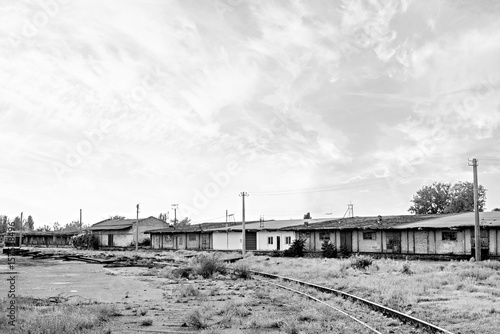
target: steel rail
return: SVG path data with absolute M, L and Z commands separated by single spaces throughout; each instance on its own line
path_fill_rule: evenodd
M 393 318 L 398 319 L 404 323 L 410 323 L 417 328 L 423 328 L 434 333 L 440 333 L 453 334 L 452 332 L 417 318 L 411 316 L 390 308 L 351 294 L 342 291 L 295 279 L 267 273 L 249 270 L 254 274 L 270 278 L 281 279 L 285 281 L 297 283 L 304 286 L 312 287 L 320 291 L 328 293 L 332 293 L 338 296 L 340 296 L 346 299 L 350 299 L 361 302 L 374 310 L 379 312 L 386 316 Z
M 268 283 L 293 292 L 304 296 L 310 299 L 320 303 L 327 306 L 327 307 L 331 308 L 348 317 L 369 329 L 373 332 L 377 334 L 383 334 L 362 321 L 350 315 L 342 310 L 335 307 L 313 296 L 308 294 L 289 287 L 268 281 L 262 280 L 263 279 L 258 279 L 259 281 Z

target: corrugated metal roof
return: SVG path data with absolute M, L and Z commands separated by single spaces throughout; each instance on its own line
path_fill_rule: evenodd
M 475 222 L 474 213 L 472 212 L 466 212 L 468 213 L 455 214 L 443 216 L 433 219 L 412 223 L 400 225 L 394 228 L 401 229 L 428 228 L 444 228 L 461 227 L 474 226 Z M 500 212 L 496 211 L 492 212 L 479 212 L 480 224 L 483 227 L 500 227 Z
M 383 216 L 379 222 L 379 216 L 345 218 L 330 220 L 307 226 L 301 225 L 285 227 L 281 230 L 294 230 L 298 231 L 303 230 L 329 230 L 352 229 L 389 229 L 394 228 L 399 225 L 417 221 L 427 220 L 438 217 L 440 215 L 401 215 L 397 216 Z
M 227 223 L 229 226 L 237 224 L 233 222 L 228 223 L 224 222 L 214 222 L 210 223 L 204 223 L 184 226 L 176 227 L 171 227 L 158 229 L 148 230 L 144 232 L 149 234 L 156 233 L 167 233 L 167 234 L 171 233 L 194 232 L 220 227 L 225 227 Z
M 136 219 L 109 219 L 102 221 L 95 224 L 90 227 L 90 230 L 116 230 L 130 228 L 134 224 L 136 223 Z M 151 216 L 150 217 L 139 219 L 139 222 L 151 218 L 156 218 Z
M 304 225 L 304 222 L 306 222 L 310 225 L 311 224 L 315 224 L 323 222 L 332 221 L 332 219 L 291 219 L 289 220 L 272 220 L 261 222 L 251 222 L 245 223 L 245 230 L 253 230 L 257 231 L 262 230 L 276 230 L 288 227 L 300 225 Z M 221 232 L 228 230 L 235 231 L 242 231 L 242 226 L 240 222 L 238 225 L 231 226 L 227 228 L 225 227 L 210 229 L 206 231 Z

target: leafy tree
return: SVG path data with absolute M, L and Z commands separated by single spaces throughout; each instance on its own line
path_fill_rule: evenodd
M 167 214 L 165 213 L 160 213 L 158 217 L 158 219 L 163 220 L 161 221 L 167 222 Z
M 408 211 L 417 214 L 433 214 L 452 213 L 469 212 L 473 211 L 474 207 L 473 184 L 470 182 L 459 182 L 452 186 L 450 183 L 440 183 L 436 182 L 429 186 L 424 186 L 414 195 L 412 200 L 413 204 Z M 483 212 L 486 198 L 486 191 L 483 186 L 479 186 L 479 200 L 478 204 L 479 210 Z
M 309 212 L 308 212 L 304 215 L 304 219 L 312 219 L 312 218 Z
M 54 222 L 53 225 L 53 230 L 56 231 L 62 230 L 62 229 L 61 225 L 57 222 Z
M 17 232 L 18 231 L 20 230 L 22 225 L 20 217 L 16 216 L 14 220 L 14 228 Z
M 445 211 L 447 213 L 453 213 L 470 212 L 474 211 L 474 190 L 473 183 L 469 182 L 458 182 L 451 188 L 450 195 L 450 199 L 449 204 Z M 485 202 L 486 198 L 486 190 L 483 186 L 479 185 L 478 190 L 478 208 L 480 212 L 484 211 Z
M 447 183 L 439 183 L 435 182 L 430 186 L 425 186 L 421 189 L 414 195 L 412 200 L 413 204 L 409 209 L 410 212 L 417 214 L 437 214 L 444 213 L 449 201 L 449 196 L 451 184 Z
M 27 220 L 24 225 L 24 228 L 28 230 L 34 230 L 34 221 L 31 215 L 29 215 Z
M 4 215 L 0 215 L 0 233 L 5 233 L 8 229 L 8 224 L 10 221 L 8 217 Z
M 186 217 L 180 221 L 176 222 L 178 223 L 174 225 L 176 226 L 186 226 L 190 225 L 190 221 L 192 220 L 187 217 Z
M 500 208 L 495 208 L 491 211 L 500 211 Z
M 80 229 L 80 222 L 78 221 L 73 221 L 70 223 L 66 223 L 66 225 L 60 229 L 61 231 L 70 232 L 75 231 L 79 231 Z M 88 227 L 87 226 L 87 225 L 82 226 L 82 228 Z

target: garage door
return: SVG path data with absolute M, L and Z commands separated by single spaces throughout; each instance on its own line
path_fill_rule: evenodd
M 246 232 L 245 235 L 246 246 L 246 250 L 257 250 L 257 241 L 256 232 Z

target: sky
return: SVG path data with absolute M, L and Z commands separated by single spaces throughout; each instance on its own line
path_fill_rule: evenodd
M 407 214 L 413 194 L 423 186 L 438 182 L 472 181 L 472 170 L 467 159 L 478 158 L 479 183 L 487 189 L 486 210 L 500 207 L 500 93 L 500 3 L 492 0 L 354 1 L 135 0 L 53 0 L 31 1 L 5 0 L 0 2 L 0 215 L 32 215 L 36 227 L 57 222 L 62 225 L 78 219 L 82 208 L 84 224 L 92 224 L 116 214 L 135 219 L 138 202 L 141 217 L 173 214 L 172 204 L 178 204 L 177 219 L 188 217 L 194 222 L 225 221 L 226 210 L 237 220 L 242 220 L 242 191 L 245 195 L 246 220 L 302 218 L 307 211 L 313 218 L 342 217 L 352 202 L 355 216 Z

